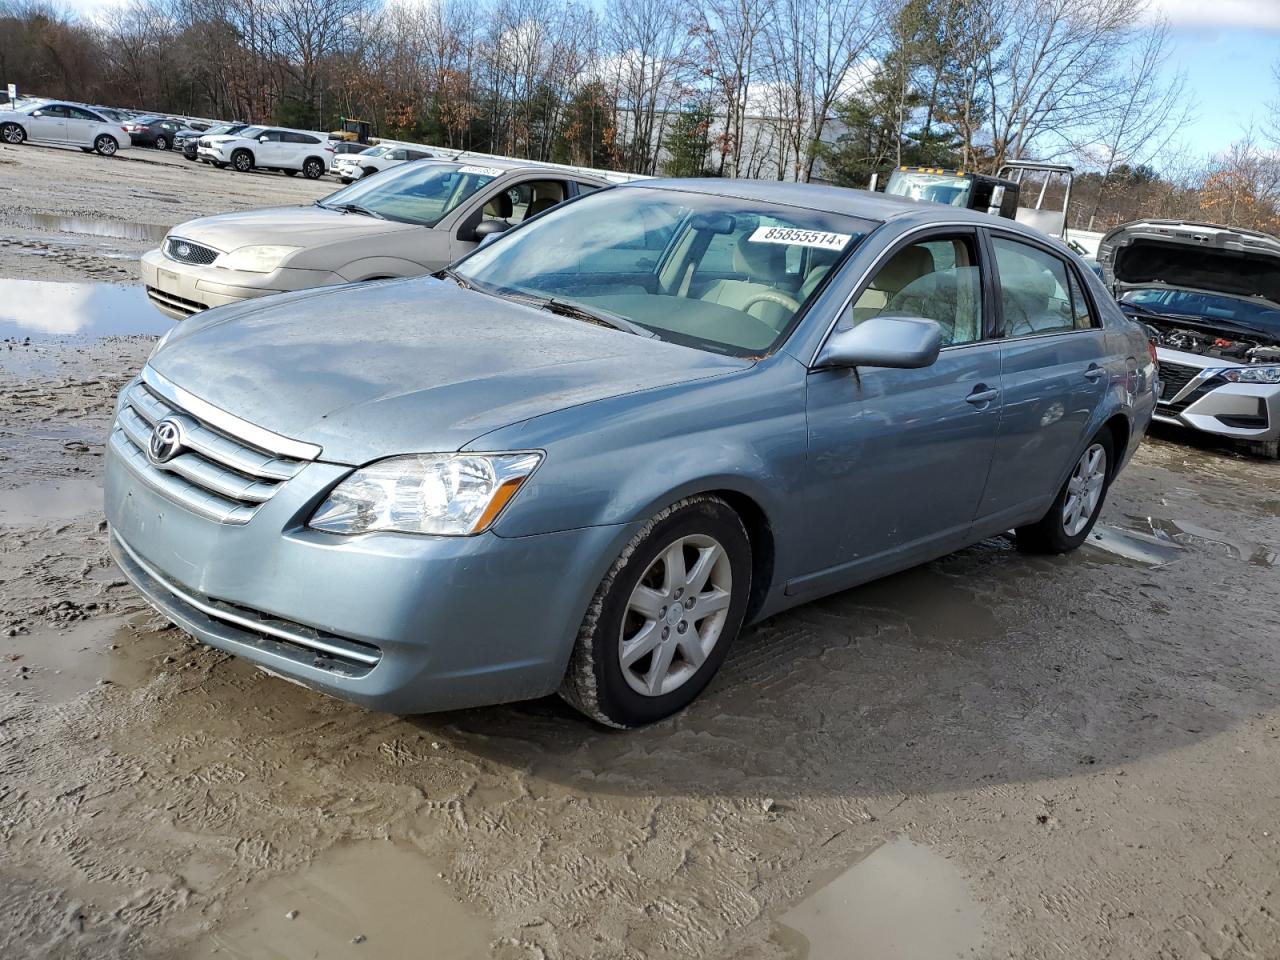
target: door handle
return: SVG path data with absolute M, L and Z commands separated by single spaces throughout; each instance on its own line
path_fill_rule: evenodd
M 1105 375 L 1105 370 L 1095 364 L 1091 364 L 1084 373 L 1084 377 L 1091 381 L 1095 381 Z
M 999 390 L 994 388 L 988 388 L 984 385 L 980 384 L 965 398 L 966 402 L 976 406 L 981 406 L 989 403 L 997 398 L 999 394 Z

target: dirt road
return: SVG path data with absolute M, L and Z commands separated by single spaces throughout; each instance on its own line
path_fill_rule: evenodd
M 1163 435 L 1148 441 L 1111 493 L 1096 542 L 1069 558 L 1027 558 L 998 538 L 918 569 L 778 616 L 744 635 L 709 692 L 683 716 L 624 735 L 592 727 L 555 700 L 409 719 L 373 714 L 281 681 L 190 640 L 149 613 L 108 560 L 99 503 L 103 446 L 115 390 L 145 361 L 151 338 L 41 338 L 0 345 L 0 957 L 23 957 L 710 958 L 1223 958 L 1280 958 L 1280 467 Z M 248 190 L 322 190 L 281 177 L 239 178 L 54 152 L 0 149 L 0 236 L 12 236 L 14 213 L 62 212 L 163 225 L 216 207 L 132 199 L 146 191 L 183 197 L 189 183 L 228 181 L 227 206 L 249 204 Z M 0 277 L 49 278 L 36 255 L 0 250 Z M 33 242 L 76 245 L 90 262 L 110 259 L 73 235 L 26 227 Z

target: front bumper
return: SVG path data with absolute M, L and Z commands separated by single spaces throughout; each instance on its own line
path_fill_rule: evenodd
M 156 308 L 166 315 L 176 319 L 182 319 L 204 309 L 277 293 L 348 282 L 332 272 L 280 268 L 268 274 L 230 270 L 212 265 L 198 266 L 169 259 L 158 247 L 141 257 L 141 273 L 148 297 Z
M 620 541 L 631 532 L 625 527 L 593 527 L 525 538 L 503 538 L 491 533 L 469 538 L 428 537 L 382 534 L 343 538 L 306 529 L 305 520 L 349 467 L 311 462 L 242 525 L 217 523 L 193 514 L 147 485 L 112 443 L 107 455 L 105 501 L 112 553 L 127 577 L 151 604 L 197 639 L 320 691 L 378 710 L 404 714 L 498 703 L 547 695 L 559 687 L 585 610 Z
M 1166 389 L 1157 406 L 1154 417 L 1156 421 L 1185 427 L 1216 435 L 1244 441 L 1266 441 L 1280 439 L 1280 385 L 1233 383 L 1208 376 L 1208 371 L 1223 365 L 1206 365 L 1203 358 L 1185 353 L 1160 351 Z

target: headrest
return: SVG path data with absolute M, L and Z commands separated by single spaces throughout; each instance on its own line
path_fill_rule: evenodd
M 486 216 L 492 215 L 500 219 L 505 219 L 511 217 L 513 213 L 513 203 L 508 193 L 504 191 L 489 200 L 485 207 L 484 211 Z
M 894 294 L 916 279 L 934 272 L 935 268 L 932 253 L 923 246 L 915 245 L 904 248 L 892 257 L 871 282 L 871 288 Z
M 733 252 L 734 271 L 747 274 L 753 279 L 767 280 L 776 278 L 785 272 L 785 245 L 763 242 L 754 242 L 750 240 L 751 233 L 743 233 L 739 238 Z

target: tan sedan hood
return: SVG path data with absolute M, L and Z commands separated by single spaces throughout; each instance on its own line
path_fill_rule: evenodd
M 422 230 L 421 226 L 314 206 L 271 208 L 212 216 L 189 221 L 173 228 L 171 234 L 226 252 L 248 245 L 283 245 L 311 248 L 360 238 L 404 231 Z

